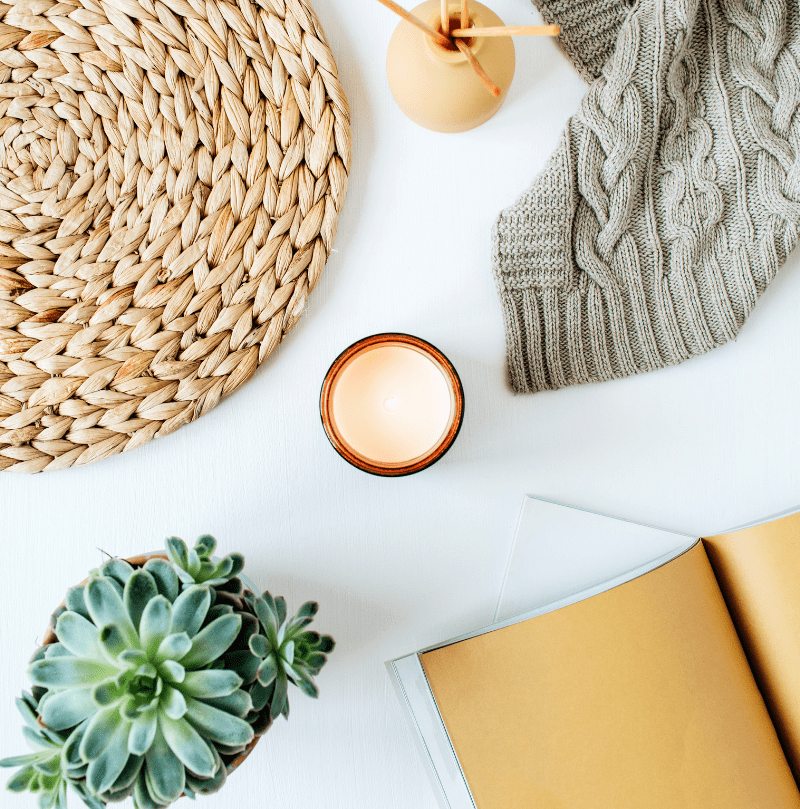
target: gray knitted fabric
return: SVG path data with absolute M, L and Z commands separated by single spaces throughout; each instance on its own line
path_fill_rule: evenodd
M 511 207 L 502 212 L 493 231 L 493 266 L 504 312 L 511 382 L 516 391 L 529 392 L 621 377 L 681 362 L 733 338 L 795 243 L 800 222 L 800 13 L 797 0 L 641 0 L 620 22 L 616 47 L 564 131 L 558 148 L 533 186 Z M 610 1 L 543 0 L 542 13 L 565 28 L 565 49 L 591 75 L 619 7 Z M 577 8 L 600 8 L 600 22 L 592 28 Z M 579 30 L 592 35 L 575 39 Z
M 550 24 L 558 24 L 561 30 L 557 42 L 571 60 L 584 80 L 589 82 L 598 77 L 613 51 L 620 28 L 629 10 L 624 0 L 587 0 L 581 3 L 574 0 L 537 0 L 536 4 L 545 21 Z

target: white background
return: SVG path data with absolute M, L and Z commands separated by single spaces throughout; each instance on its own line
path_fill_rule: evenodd
M 321 602 L 317 628 L 335 635 L 339 645 L 319 679 L 321 697 L 316 703 L 294 692 L 291 720 L 278 723 L 219 795 L 200 799 L 207 809 L 434 808 L 434 798 L 385 672 L 384 660 L 474 628 L 492 618 L 523 494 L 527 493 L 691 534 L 714 532 L 800 503 L 800 306 L 800 268 L 795 254 L 764 295 L 736 341 L 677 367 L 621 381 L 516 397 L 507 388 L 501 313 L 490 271 L 490 227 L 499 209 L 515 200 L 542 167 L 585 89 L 571 66 L 549 39 L 517 38 L 517 73 L 506 104 L 492 120 L 473 132 L 453 136 L 429 133 L 408 122 L 393 105 L 385 77 L 384 54 L 397 18 L 373 0 L 314 0 L 328 34 L 353 111 L 354 162 L 335 252 L 297 328 L 253 379 L 203 419 L 141 449 L 91 466 L 37 476 L 0 475 L 4 551 L 0 558 L 0 757 L 25 751 L 12 698 L 26 685 L 25 664 L 63 592 L 103 560 L 99 549 L 122 556 L 160 547 L 166 535 L 215 534 L 222 552 L 245 552 L 250 576 L 295 607 L 310 597 Z M 325 371 L 341 349 L 368 333 L 402 330 L 428 339 L 450 357 L 462 377 L 466 395 L 465 425 L 454 447 L 439 464 L 409 479 L 381 479 L 354 470 L 332 451 L 318 421 L 318 393 Z M 494 0 L 493 7 L 508 24 L 532 24 L 540 17 L 525 0 Z M 31 797 L 2 796 L 2 807 L 34 807 Z

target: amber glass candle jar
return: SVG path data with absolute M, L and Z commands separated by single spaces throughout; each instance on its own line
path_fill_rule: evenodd
M 457 373 L 447 358 L 432 345 L 416 337 L 400 333 L 387 333 L 367 337 L 352 345 L 339 355 L 327 372 L 321 391 L 320 407 L 322 422 L 331 444 L 344 459 L 361 470 L 381 476 L 400 476 L 418 472 L 439 460 L 452 445 L 461 427 L 464 409 L 463 389 Z

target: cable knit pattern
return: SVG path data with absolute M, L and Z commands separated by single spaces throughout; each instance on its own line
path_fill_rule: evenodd
M 621 377 L 674 364 L 732 339 L 796 242 L 800 225 L 800 24 L 797 0 L 640 0 L 619 25 L 616 44 L 567 127 L 555 153 L 531 188 L 512 206 L 501 213 L 493 231 L 493 267 L 504 311 L 511 381 L 515 390 L 529 392 Z M 582 75 L 594 74 L 599 52 L 596 33 L 610 30 L 605 23 L 625 6 L 583 4 L 577 0 L 551 0 L 539 6 L 546 19 L 563 26 Z M 586 22 L 591 13 L 598 14 L 595 27 Z

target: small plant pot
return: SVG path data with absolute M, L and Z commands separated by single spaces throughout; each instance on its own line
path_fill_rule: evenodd
M 227 774 L 239 767 L 250 754 L 268 728 L 255 735 L 253 739 L 244 750 L 234 756 L 228 757 L 221 755 Z M 34 654 L 34 658 L 41 648 L 59 641 L 55 631 L 56 621 L 61 612 L 67 607 L 63 600 L 52 614 L 41 645 Z M 159 552 L 150 552 L 125 559 L 133 568 L 142 568 L 149 559 L 158 558 L 168 560 L 167 554 Z M 88 583 L 88 578 L 80 582 L 78 586 Z
M 222 788 L 229 774 L 242 763 L 278 716 L 288 718 L 290 686 L 312 699 L 320 695 L 315 680 L 336 645 L 332 637 L 309 628 L 320 605 L 306 600 L 292 616 L 283 597 L 259 591 L 244 573 L 245 559 L 241 552 L 214 557 L 217 542 L 211 535 L 202 535 L 191 548 L 178 536 L 166 539 L 166 553 L 147 553 L 123 559 L 111 558 L 68 592 L 54 614 L 27 671 L 31 686 L 16 702 L 26 726 L 25 735 L 34 752 L 0 760 L 0 767 L 19 767 L 8 783 L 10 791 L 38 794 L 40 806 L 63 806 L 68 788 L 93 809 L 133 796 L 138 805 L 167 806 L 180 797 L 210 794 Z

